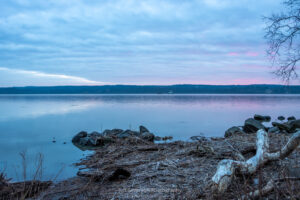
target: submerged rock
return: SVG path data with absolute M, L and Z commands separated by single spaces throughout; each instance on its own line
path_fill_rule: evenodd
M 293 116 L 291 116 L 286 119 L 289 121 L 295 120 L 297 119 Z
M 255 113 L 254 118 L 255 120 L 263 122 L 268 122 L 272 119 L 271 118 L 270 116 L 264 116 L 256 114 Z
M 252 118 L 250 118 L 246 120 L 245 121 L 243 128 L 243 131 L 247 133 L 255 133 L 260 129 L 264 129 L 264 130 L 266 129 L 264 125 L 260 122 Z
M 285 120 L 285 117 L 283 116 L 279 116 L 277 119 L 281 121 Z
M 236 134 L 245 134 L 245 132 L 238 127 L 236 126 L 234 126 L 225 131 L 225 133 L 224 137 L 229 137 Z

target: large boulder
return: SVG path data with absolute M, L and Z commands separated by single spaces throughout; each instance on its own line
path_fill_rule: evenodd
M 294 132 L 297 130 L 295 129 L 300 129 L 300 120 L 293 120 L 286 123 L 289 124 L 291 128 L 291 131 Z
M 78 146 L 90 146 L 90 147 L 94 146 L 91 140 L 90 141 L 90 137 L 82 137 L 84 138 L 79 138 L 81 139 L 77 142 L 72 142 Z
M 264 130 L 266 129 L 264 125 L 260 122 L 252 118 L 250 118 L 246 120 L 245 121 L 243 128 L 243 132 L 244 131 L 247 133 L 255 133 L 260 129 L 264 129 Z
M 233 135 L 240 134 L 244 134 L 245 132 L 238 127 L 236 126 L 234 126 L 225 131 L 225 133 L 224 137 L 229 137 Z
M 139 131 L 127 130 L 123 131 L 122 129 L 118 129 L 106 130 L 101 133 L 95 131 L 89 134 L 87 132 L 83 131 L 75 135 L 72 140 L 73 144 L 82 150 L 93 149 L 104 146 L 108 144 L 118 142 L 126 138 L 135 138 L 137 137 L 144 140 L 153 142 L 155 138 L 154 134 L 149 132 L 145 132 L 146 130 L 148 131 L 146 128 L 141 126 Z M 157 137 L 156 139 L 162 139 L 158 137 Z
M 89 134 L 87 132 L 83 131 L 81 131 L 73 137 L 72 142 L 72 143 L 81 148 L 81 147 L 85 147 L 81 149 L 87 149 L 95 147 L 102 146 L 106 145 L 106 144 L 114 142 L 112 138 L 108 136 L 104 136 L 101 134 L 95 131 Z
M 150 132 L 147 128 L 141 125 L 139 128 L 140 134 L 147 132 Z
M 290 132 L 291 126 L 285 123 L 272 122 L 273 127 L 276 127 L 282 131 Z
M 92 137 L 93 136 L 89 137 L 89 139 L 90 143 L 94 146 L 103 146 L 110 143 L 113 143 L 114 141 L 111 137 L 107 136 L 104 136 L 100 135 L 102 136 Z
M 293 133 L 297 131 L 297 129 L 300 129 L 300 120 L 290 120 L 284 123 L 272 122 L 272 124 L 274 127 L 278 127 L 279 129 L 287 132 L 288 133 Z
M 116 135 L 118 138 L 126 138 L 134 136 L 138 136 L 141 134 L 139 132 L 130 130 L 128 130 L 130 129 L 126 130 Z
M 288 121 L 292 121 L 297 119 L 293 116 L 291 116 L 287 118 Z
M 88 132 L 82 131 L 80 132 L 73 137 L 72 140 L 73 143 L 77 143 L 81 140 L 80 139 L 87 137 L 88 134 L 86 133 Z
M 268 133 L 280 133 L 280 129 L 277 127 L 271 127 L 268 129 Z
M 107 129 L 103 131 L 102 134 L 102 135 L 107 136 L 116 136 L 121 133 L 125 131 L 121 129 L 113 129 L 111 130 Z
M 263 122 L 268 122 L 272 119 L 271 118 L 270 116 L 266 116 L 255 114 L 254 117 L 255 120 Z
M 281 121 L 285 120 L 285 117 L 283 116 L 278 116 L 278 118 L 277 119 Z
M 146 140 L 152 142 L 154 141 L 155 135 L 153 133 L 147 132 L 143 132 L 145 133 L 142 133 L 140 137 L 144 140 Z

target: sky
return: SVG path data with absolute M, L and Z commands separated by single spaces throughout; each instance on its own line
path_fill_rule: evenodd
M 272 74 L 272 65 L 266 54 L 267 45 L 264 36 L 265 23 L 262 18 L 271 14 L 280 12 L 282 8 L 281 0 L 262 0 L 258 1 L 248 0 L 100 0 L 6 0 L 0 2 L 0 87 L 20 86 L 87 85 L 133 84 L 146 85 L 197 84 L 277 84 L 282 82 Z

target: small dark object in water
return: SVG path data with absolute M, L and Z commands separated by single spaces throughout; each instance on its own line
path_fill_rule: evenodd
M 52 142 L 55 143 L 56 143 L 55 137 L 54 136 Z
M 114 181 L 119 179 L 123 179 L 127 178 L 131 176 L 131 173 L 128 171 L 124 169 L 120 168 L 118 168 L 118 169 L 114 171 L 114 173 L 107 179 L 110 181 Z
M 285 117 L 283 116 L 279 116 L 277 119 L 281 121 L 285 120 Z
M 63 142 L 63 144 L 66 144 L 66 142 Z

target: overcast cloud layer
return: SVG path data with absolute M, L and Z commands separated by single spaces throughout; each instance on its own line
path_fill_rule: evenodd
M 262 0 L 258 1 L 246 0 L 114 0 L 107 1 L 87 0 L 6 0 L 0 2 L 0 86 L 49 85 L 90 85 L 113 84 L 179 84 L 183 83 L 200 84 L 241 84 L 264 83 L 281 83 L 271 73 L 270 63 L 265 54 L 266 45 L 264 39 L 264 23 L 261 16 L 280 11 L 281 7 L 280 0 Z

